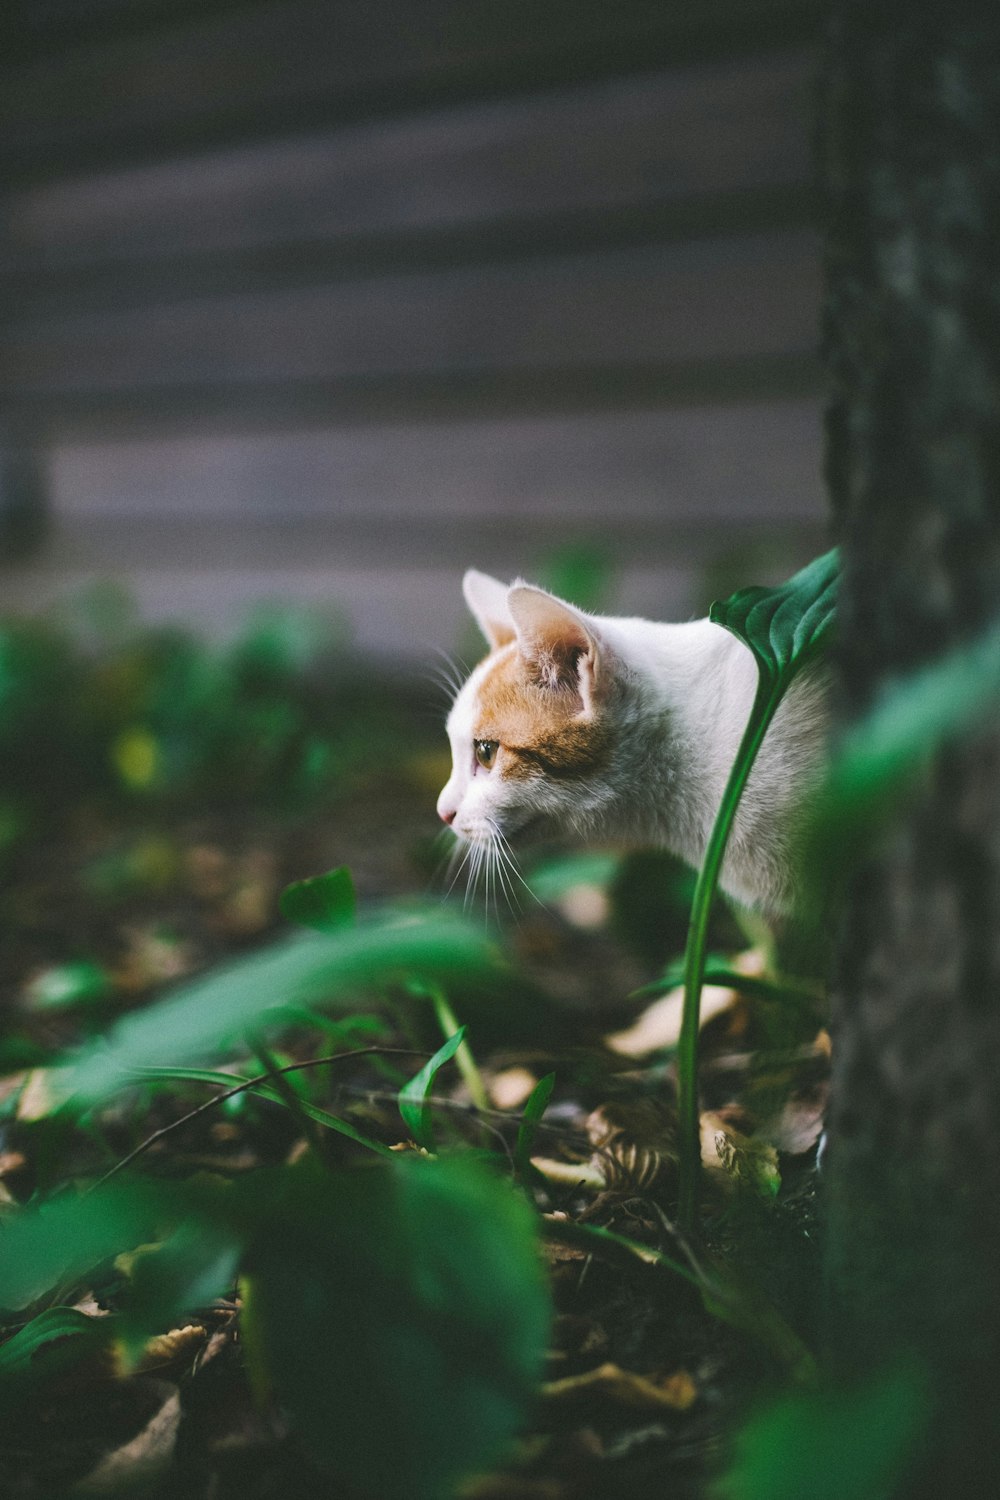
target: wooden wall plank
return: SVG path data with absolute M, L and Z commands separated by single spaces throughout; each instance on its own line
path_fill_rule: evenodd
M 8 334 L 0 390 L 8 399 L 70 390 L 165 389 L 176 383 L 243 383 L 388 374 L 411 375 L 446 370 L 457 376 L 498 370 L 677 361 L 812 351 L 816 343 L 819 290 L 818 256 L 810 231 L 699 241 L 667 247 L 521 263 L 435 276 L 394 277 L 248 298 L 235 296 L 129 312 L 18 324 Z
M 53 450 L 49 478 L 59 515 L 82 522 L 105 522 L 121 536 L 122 522 L 158 519 L 167 527 L 209 519 L 223 527 L 310 523 L 348 542 L 367 527 L 379 535 L 409 527 L 406 548 L 456 550 L 448 535 L 499 516 L 504 526 L 604 527 L 613 508 L 616 530 L 630 527 L 645 546 L 649 529 L 813 521 L 822 513 L 819 402 L 812 400 L 697 406 L 687 409 L 424 424 L 408 423 L 267 433 L 183 435 L 109 442 L 59 441 Z
M 12 63 L 0 72 L 3 125 L 0 171 L 8 182 L 59 176 L 90 166 L 205 149 L 214 144 L 269 136 L 352 119 L 513 92 L 690 60 L 694 56 L 765 48 L 779 40 L 811 40 L 820 10 L 814 0 L 708 0 L 695 7 L 660 0 L 550 0 L 541 6 L 534 0 L 360 0 L 260 0 L 228 13 L 212 14 L 103 44 L 97 41 L 54 56 Z
M 376 249 L 380 237 L 410 235 L 414 254 L 419 254 L 419 232 L 485 224 L 494 236 L 511 220 L 545 240 L 546 227 L 585 213 L 590 219 L 672 203 L 694 204 L 712 195 L 739 195 L 749 213 L 752 193 L 806 184 L 809 174 L 807 126 L 811 85 L 811 56 L 798 49 L 756 59 L 752 67 L 732 59 L 397 120 L 377 121 L 333 131 L 46 184 L 12 195 L 6 204 L 6 256 L 40 275 L 69 266 L 109 260 L 116 269 L 193 252 L 261 250 L 291 244 L 303 255 L 307 246 L 360 238 L 358 256 Z

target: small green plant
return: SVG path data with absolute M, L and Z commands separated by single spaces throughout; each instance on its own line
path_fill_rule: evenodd
M 162 1084 L 208 1086 L 212 1097 L 149 1135 L 83 1194 L 59 1193 L 10 1210 L 0 1242 L 0 1315 L 21 1330 L 0 1346 L 0 1410 L 12 1410 L 44 1382 L 113 1342 L 126 1366 L 140 1358 L 148 1338 L 240 1284 L 251 1372 L 259 1392 L 280 1401 L 300 1442 L 322 1466 L 368 1492 L 408 1500 L 435 1500 L 469 1469 L 491 1463 L 521 1423 L 543 1367 L 551 1309 L 534 1211 L 513 1180 L 510 1160 L 466 1147 L 437 1156 L 431 1090 L 442 1067 L 459 1059 L 464 1037 L 444 997 L 443 980 L 495 973 L 498 961 L 476 926 L 430 907 L 357 915 L 351 875 L 341 869 L 288 888 L 281 909 L 311 929 L 178 990 L 171 997 L 125 1017 L 54 1070 L 52 1113 L 82 1128 L 105 1101 Z M 416 1049 L 351 1045 L 326 1057 L 285 1063 L 266 1038 L 300 1020 L 303 1004 L 338 1007 L 345 995 L 399 986 L 450 1035 L 397 1095 L 404 1132 L 423 1151 L 397 1151 L 345 1115 L 324 1110 L 296 1091 L 291 1080 L 362 1057 L 410 1068 Z M 226 1181 L 218 1177 L 166 1181 L 136 1172 L 137 1159 L 206 1113 L 246 1093 L 283 1108 L 311 1149 L 295 1164 L 257 1167 Z M 73 1309 L 82 1289 L 108 1283 L 114 1312 L 104 1320 Z M 204 1063 L 249 1046 L 261 1070 L 224 1071 Z M 383 1440 L 389 1413 L 394 1441 Z
M 814 561 L 777 589 L 748 588 L 711 607 L 710 618 L 736 635 L 751 651 L 758 667 L 758 685 L 750 715 L 728 779 L 695 886 L 684 959 L 684 1011 L 678 1051 L 679 1126 L 679 1222 L 686 1231 L 694 1227 L 701 1160 L 698 1097 L 698 1051 L 700 996 L 704 978 L 710 913 L 735 815 L 755 761 L 773 717 L 797 673 L 822 650 L 832 628 L 837 588 L 838 556 L 833 550 Z

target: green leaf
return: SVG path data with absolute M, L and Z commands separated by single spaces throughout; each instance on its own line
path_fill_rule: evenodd
M 704 983 L 729 988 L 748 996 L 800 1006 L 812 1006 L 822 999 L 822 989 L 793 981 L 746 975 L 732 968 L 725 958 L 710 956 L 706 959 L 702 977 Z M 630 993 L 630 999 L 651 999 L 677 988 L 684 981 L 684 959 L 680 958 L 668 965 L 660 978 L 638 988 Z
M 100 1005 L 113 994 L 113 986 L 106 971 L 95 963 L 85 960 L 47 967 L 36 976 L 27 987 L 26 996 L 29 1006 L 36 1010 L 59 1010 L 79 1006 L 83 1007 Z
M 458 1021 L 443 990 L 438 986 L 412 980 L 407 986 L 408 992 L 431 1001 L 442 1034 L 446 1039 L 459 1029 Z M 459 1071 L 469 1091 L 473 1106 L 485 1113 L 490 1106 L 485 1086 L 468 1042 L 464 1040 L 456 1054 L 456 1060 Z
M 1000 711 L 1000 626 L 996 626 L 973 642 L 954 649 L 936 661 L 887 687 L 868 714 L 847 732 L 838 749 L 826 783 L 818 795 L 812 833 L 812 858 L 816 864 L 841 863 L 859 841 L 890 819 L 897 799 L 914 777 L 946 743 L 973 731 Z
M 618 874 L 622 861 L 620 854 L 597 852 L 577 852 L 548 858 L 533 867 L 528 876 L 528 886 L 541 902 L 554 902 L 565 896 L 567 892 L 581 885 L 590 885 L 606 890 Z
M 35 1317 L 0 1347 L 0 1413 L 8 1417 L 47 1380 L 71 1367 L 110 1339 L 115 1327 L 115 1320 L 109 1317 L 89 1316 L 73 1308 L 60 1306 L 47 1309 Z
M 136 1069 L 137 1077 L 169 1081 L 192 1081 L 221 1084 L 226 1090 L 249 1080 L 240 1075 L 199 1068 L 149 1068 Z M 303 1112 L 318 1123 L 379 1154 L 392 1155 L 390 1149 L 378 1141 L 364 1134 L 348 1121 L 323 1109 L 303 1097 L 299 1102 Z M 278 1104 L 285 1102 L 272 1086 L 263 1082 L 246 1089 L 248 1093 Z
M 174 1325 L 178 1317 L 185 1317 L 227 1292 L 234 1284 L 243 1245 L 242 1237 L 220 1212 L 185 1219 L 164 1241 L 136 1256 L 120 1332 L 127 1357 L 139 1354 L 149 1337 Z M 220 1198 L 225 1194 L 225 1186 L 219 1183 L 214 1190 Z
M 550 553 L 543 563 L 539 574 L 542 585 L 551 592 L 585 610 L 593 612 L 603 612 L 607 604 L 612 579 L 606 549 L 585 543 L 570 543 Z
M 294 882 L 285 888 L 280 896 L 279 905 L 282 916 L 296 924 L 322 932 L 334 932 L 353 923 L 356 917 L 357 899 L 353 880 L 348 867 L 340 867 L 322 875 Z
M 839 553 L 834 549 L 813 561 L 777 588 L 750 587 L 738 591 L 725 601 L 712 603 L 709 619 L 734 633 L 754 654 L 762 677 L 772 681 L 785 679 L 816 654 L 826 642 L 833 627 L 839 578 Z
M 329 934 L 300 934 L 179 987 L 165 1000 L 122 1018 L 105 1036 L 83 1050 L 63 1072 L 60 1085 L 65 1095 L 74 1094 L 82 1101 L 95 1101 L 121 1089 L 124 1075 L 144 1066 L 186 1065 L 226 1051 L 239 1043 L 248 1033 L 287 1019 L 299 1006 L 327 1003 L 413 975 L 444 979 L 495 976 L 499 966 L 480 929 L 438 907 L 396 910 Z
M 556 1080 L 556 1072 L 551 1072 L 540 1079 L 533 1089 L 524 1106 L 516 1143 L 514 1157 L 516 1169 L 523 1176 L 531 1171 L 531 1154 L 538 1125 L 548 1105 Z
M 883 1374 L 857 1389 L 827 1391 L 782 1399 L 754 1417 L 737 1438 L 734 1459 L 726 1475 L 714 1487 L 712 1500 L 797 1500 L 806 1495 L 812 1500 L 883 1500 L 886 1495 L 900 1493 L 900 1482 L 912 1462 L 929 1416 L 927 1379 L 919 1369 L 907 1366 L 888 1375 Z
M 5 1218 L 0 1241 L 0 1307 L 12 1311 L 24 1310 L 57 1287 L 74 1281 L 104 1260 L 130 1249 L 152 1236 L 158 1216 L 175 1205 L 175 1196 L 167 1186 L 128 1180 L 84 1196 L 66 1194 L 41 1205 L 23 1209 Z
M 268 1377 L 301 1442 L 348 1487 L 384 1500 L 439 1500 L 463 1474 L 489 1465 L 523 1421 L 544 1357 L 551 1309 L 536 1245 L 534 1216 L 516 1191 L 470 1159 L 410 1159 L 330 1177 L 316 1171 L 285 1176 L 286 1189 L 268 1209 L 248 1256 L 244 1329 L 252 1367 Z
M 404 1122 L 417 1143 L 429 1150 L 434 1150 L 434 1139 L 427 1096 L 441 1067 L 453 1057 L 461 1045 L 467 1028 L 463 1026 L 444 1042 L 435 1054 L 401 1090 L 398 1097 L 399 1110 Z

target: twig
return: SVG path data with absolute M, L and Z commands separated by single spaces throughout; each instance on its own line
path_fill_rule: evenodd
M 277 1074 L 286 1074 L 301 1070 L 332 1064 L 367 1055 L 430 1056 L 424 1049 L 371 1046 L 328 1056 L 292 1063 L 247 1079 L 242 1079 L 235 1086 L 216 1095 L 172 1122 L 154 1132 L 118 1162 L 94 1184 L 90 1191 L 94 1191 L 120 1172 L 165 1136 L 231 1098 L 265 1084 Z

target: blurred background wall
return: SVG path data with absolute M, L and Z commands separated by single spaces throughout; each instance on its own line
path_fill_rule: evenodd
M 452 644 L 460 630 L 463 568 L 537 576 L 546 558 L 572 544 L 594 545 L 615 568 L 614 608 L 680 619 L 705 606 L 707 592 L 778 576 L 823 546 L 818 360 L 819 248 L 812 217 L 810 143 L 818 6 L 813 0 L 616 0 L 5 0 L 2 67 L 0 417 L 2 606 L 34 608 L 95 577 L 124 577 L 148 618 L 179 617 L 217 631 L 263 596 L 329 604 L 346 612 L 361 647 L 389 653 Z

